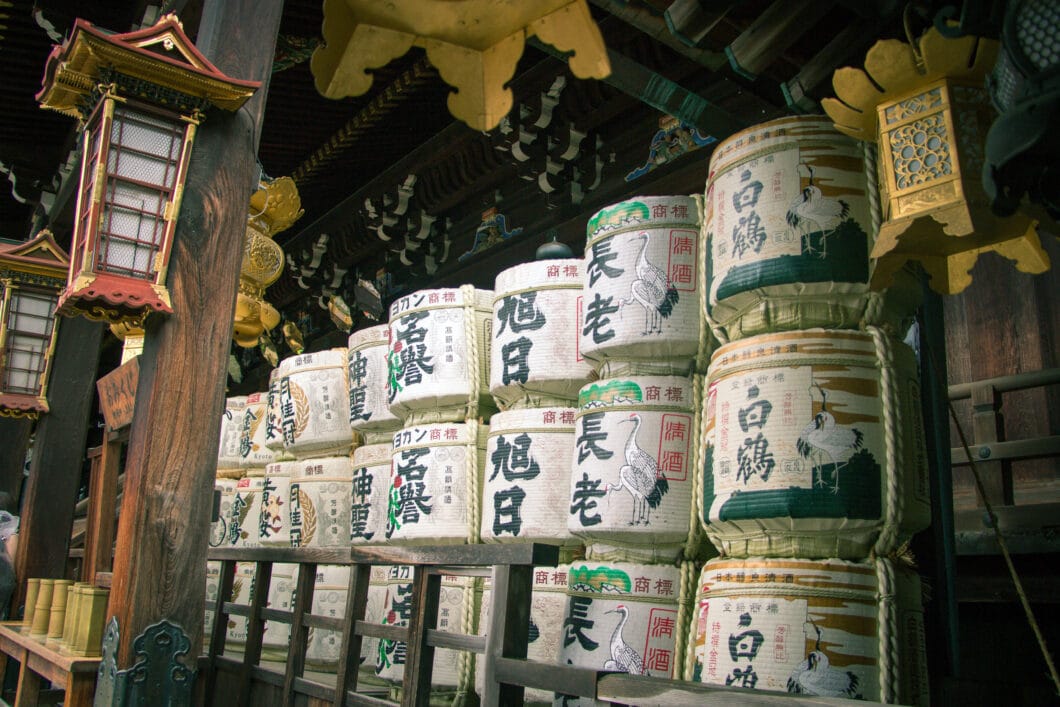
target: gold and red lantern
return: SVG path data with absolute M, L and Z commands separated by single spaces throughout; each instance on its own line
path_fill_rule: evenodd
M 174 233 L 196 127 L 210 107 L 235 111 L 253 94 L 259 83 L 229 78 L 209 62 L 188 39 L 175 15 L 167 15 L 152 27 L 123 34 L 111 34 L 79 19 L 67 41 L 54 48 L 46 64 L 43 87 L 36 97 L 42 106 L 77 118 L 83 122 L 82 167 L 68 283 L 59 300 L 59 313 L 113 322 L 127 321 L 140 323 L 149 312 L 173 312 L 165 284 Z
M 66 252 L 54 242 L 49 231 L 43 230 L 34 238 L 24 243 L 0 243 L 0 417 L 35 417 L 49 409 L 46 399 L 48 374 L 56 335 L 55 311 L 59 294 L 65 284 L 69 263 Z

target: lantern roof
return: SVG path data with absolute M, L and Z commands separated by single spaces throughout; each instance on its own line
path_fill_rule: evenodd
M 69 265 L 68 254 L 56 243 L 49 229 L 43 229 L 32 239 L 22 242 L 0 242 L 0 271 L 11 270 L 24 273 L 65 278 Z
M 113 71 L 206 102 L 224 110 L 235 111 L 245 103 L 259 86 L 260 82 L 235 79 L 224 74 L 198 50 L 184 32 L 180 22 L 174 14 L 167 14 L 151 27 L 124 33 L 110 33 L 82 19 L 77 20 L 70 35 L 63 44 L 54 46 L 46 62 L 41 91 L 35 96 L 42 106 L 78 118 L 85 118 L 86 98 L 100 82 L 109 82 L 108 74 Z

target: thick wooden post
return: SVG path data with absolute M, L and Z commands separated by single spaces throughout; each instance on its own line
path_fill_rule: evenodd
M 148 322 L 125 470 L 126 478 L 115 560 L 109 614 L 116 617 L 121 632 L 116 665 L 123 670 L 134 663 L 133 640 L 149 626 L 163 618 L 180 625 L 191 641 L 191 656 L 199 655 L 203 622 L 206 555 L 219 426 L 249 198 L 258 178 L 254 146 L 267 87 L 265 83 L 247 107 L 233 114 L 213 111 L 201 125 L 194 147 L 170 265 L 169 286 L 174 314 Z M 283 0 L 206 0 L 199 32 L 199 46 L 220 70 L 233 77 L 266 82 L 270 75 Z
M 78 318 L 64 321 L 59 328 L 54 362 L 49 383 L 49 413 L 42 415 L 38 423 L 31 465 L 23 502 L 19 539 L 15 560 L 16 575 L 20 582 L 11 605 L 16 608 L 21 604 L 26 579 L 36 577 L 64 577 L 75 502 L 82 475 L 86 441 L 103 330 L 103 324 Z
M 24 475 L 23 468 L 26 453 L 33 426 L 33 421 L 25 418 L 0 418 L 0 491 L 10 494 L 14 502 L 18 502 Z

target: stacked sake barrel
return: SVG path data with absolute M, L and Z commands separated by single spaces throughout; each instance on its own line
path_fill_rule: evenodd
M 704 317 L 722 345 L 714 351 L 707 370 L 700 437 L 702 479 L 696 500 L 705 533 L 725 558 L 707 561 L 700 575 L 683 677 L 704 682 L 813 695 L 909 703 L 926 702 L 918 579 L 904 568 L 898 550 L 905 540 L 930 522 L 916 362 L 900 339 L 919 292 L 900 283 L 889 292 L 872 292 L 868 286 L 872 265 L 868 257 L 880 220 L 873 156 L 818 117 L 775 120 L 731 137 L 715 148 L 706 188 L 703 247 L 707 282 L 701 298 Z

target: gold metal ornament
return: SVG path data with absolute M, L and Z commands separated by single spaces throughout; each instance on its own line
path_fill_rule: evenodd
M 883 219 L 872 254 L 877 260 L 871 283 L 874 288 L 888 287 L 897 271 L 909 260 L 918 260 L 931 277 L 932 288 L 943 294 L 956 294 L 971 284 L 971 271 L 981 253 L 994 252 L 1014 261 L 1018 270 L 1039 274 L 1050 267 L 1036 231 L 1037 222 L 1020 213 L 1005 219 L 993 215 L 981 183 L 986 133 L 994 117 L 983 79 L 995 64 L 998 48 L 996 41 L 969 36 L 948 40 L 932 27 L 914 45 L 896 40 L 880 40 L 867 53 L 864 70 L 845 66 L 832 74 L 836 98 L 825 98 L 821 104 L 839 131 L 861 140 L 878 142 Z

